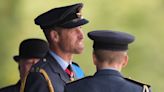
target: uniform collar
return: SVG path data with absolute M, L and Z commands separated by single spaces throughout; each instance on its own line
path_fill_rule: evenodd
M 103 70 L 106 69 L 118 71 L 119 70 L 113 67 L 109 67 L 107 68 L 103 68 Z
M 107 75 L 112 76 L 110 75 L 122 77 L 124 76 L 118 71 L 113 69 L 100 69 L 102 70 L 98 70 L 94 75 L 94 76 L 98 76 Z
M 52 69 L 52 70 L 54 73 L 58 73 L 63 81 L 67 83 L 69 80 L 70 82 L 70 80 L 69 76 L 65 73 L 65 70 L 63 70 L 61 65 L 60 65 L 55 57 L 54 58 L 50 52 L 46 55 L 47 62 L 51 63 L 49 64 Z
M 58 55 L 54 52 L 50 50 L 50 54 L 51 54 L 53 58 L 55 58 L 57 62 L 62 68 L 64 70 L 68 67 L 69 63 L 60 57 L 59 55 Z M 71 62 L 70 62 L 71 65 L 73 63 Z

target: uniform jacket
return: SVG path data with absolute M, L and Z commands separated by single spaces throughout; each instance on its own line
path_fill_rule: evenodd
M 129 79 L 123 77 L 120 73 L 120 72 L 114 70 L 104 69 L 105 70 L 100 70 L 97 72 L 96 72 L 94 76 L 91 76 L 84 78 L 81 79 L 73 82 L 72 83 L 68 83 L 65 88 L 65 92 L 144 92 L 142 91 L 143 89 L 143 84 Z
M 24 92 L 49 92 L 48 84 L 44 77 L 43 76 L 40 72 L 37 72 L 41 69 L 44 69 L 48 75 L 50 79 L 53 86 L 55 92 L 64 92 L 64 87 L 66 83 L 70 82 L 70 79 L 66 72 L 65 72 L 53 57 L 48 53 L 41 61 L 34 65 L 29 73 L 29 74 L 26 81 Z M 75 76 L 77 79 L 80 78 L 84 77 L 84 74 L 78 65 L 74 64 L 72 65 L 74 70 Z
M 16 84 L 5 87 L 0 89 L 0 92 L 19 92 L 20 91 L 20 87 L 21 83 L 19 80 Z

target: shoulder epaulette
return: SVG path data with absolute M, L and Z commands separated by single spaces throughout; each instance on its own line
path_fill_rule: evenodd
M 77 63 L 73 62 L 71 63 L 79 67 L 79 65 Z
M 150 87 L 150 85 L 136 81 L 128 78 L 124 78 L 124 79 L 137 84 L 142 86 L 145 85 L 149 87 Z
M 44 67 L 47 63 L 47 62 L 46 58 L 42 58 L 39 62 L 32 66 L 31 70 L 29 71 L 32 72 L 39 72 L 40 69 Z

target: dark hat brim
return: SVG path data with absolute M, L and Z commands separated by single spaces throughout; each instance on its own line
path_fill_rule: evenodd
M 60 27 L 65 28 L 72 28 L 84 25 L 88 23 L 89 21 L 85 19 L 81 19 L 77 21 L 72 20 L 66 23 L 60 25 Z
M 13 59 L 17 62 L 21 61 L 20 60 L 20 56 L 14 56 Z
M 13 59 L 17 62 L 21 61 L 20 60 L 20 59 L 24 59 L 37 58 L 43 58 L 46 54 L 47 53 L 43 54 L 39 54 L 34 56 L 35 55 L 27 56 L 14 56 Z

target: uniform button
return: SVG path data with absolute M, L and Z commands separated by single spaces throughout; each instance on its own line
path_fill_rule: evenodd
M 47 61 L 46 58 L 43 58 L 43 62 L 46 62 Z

